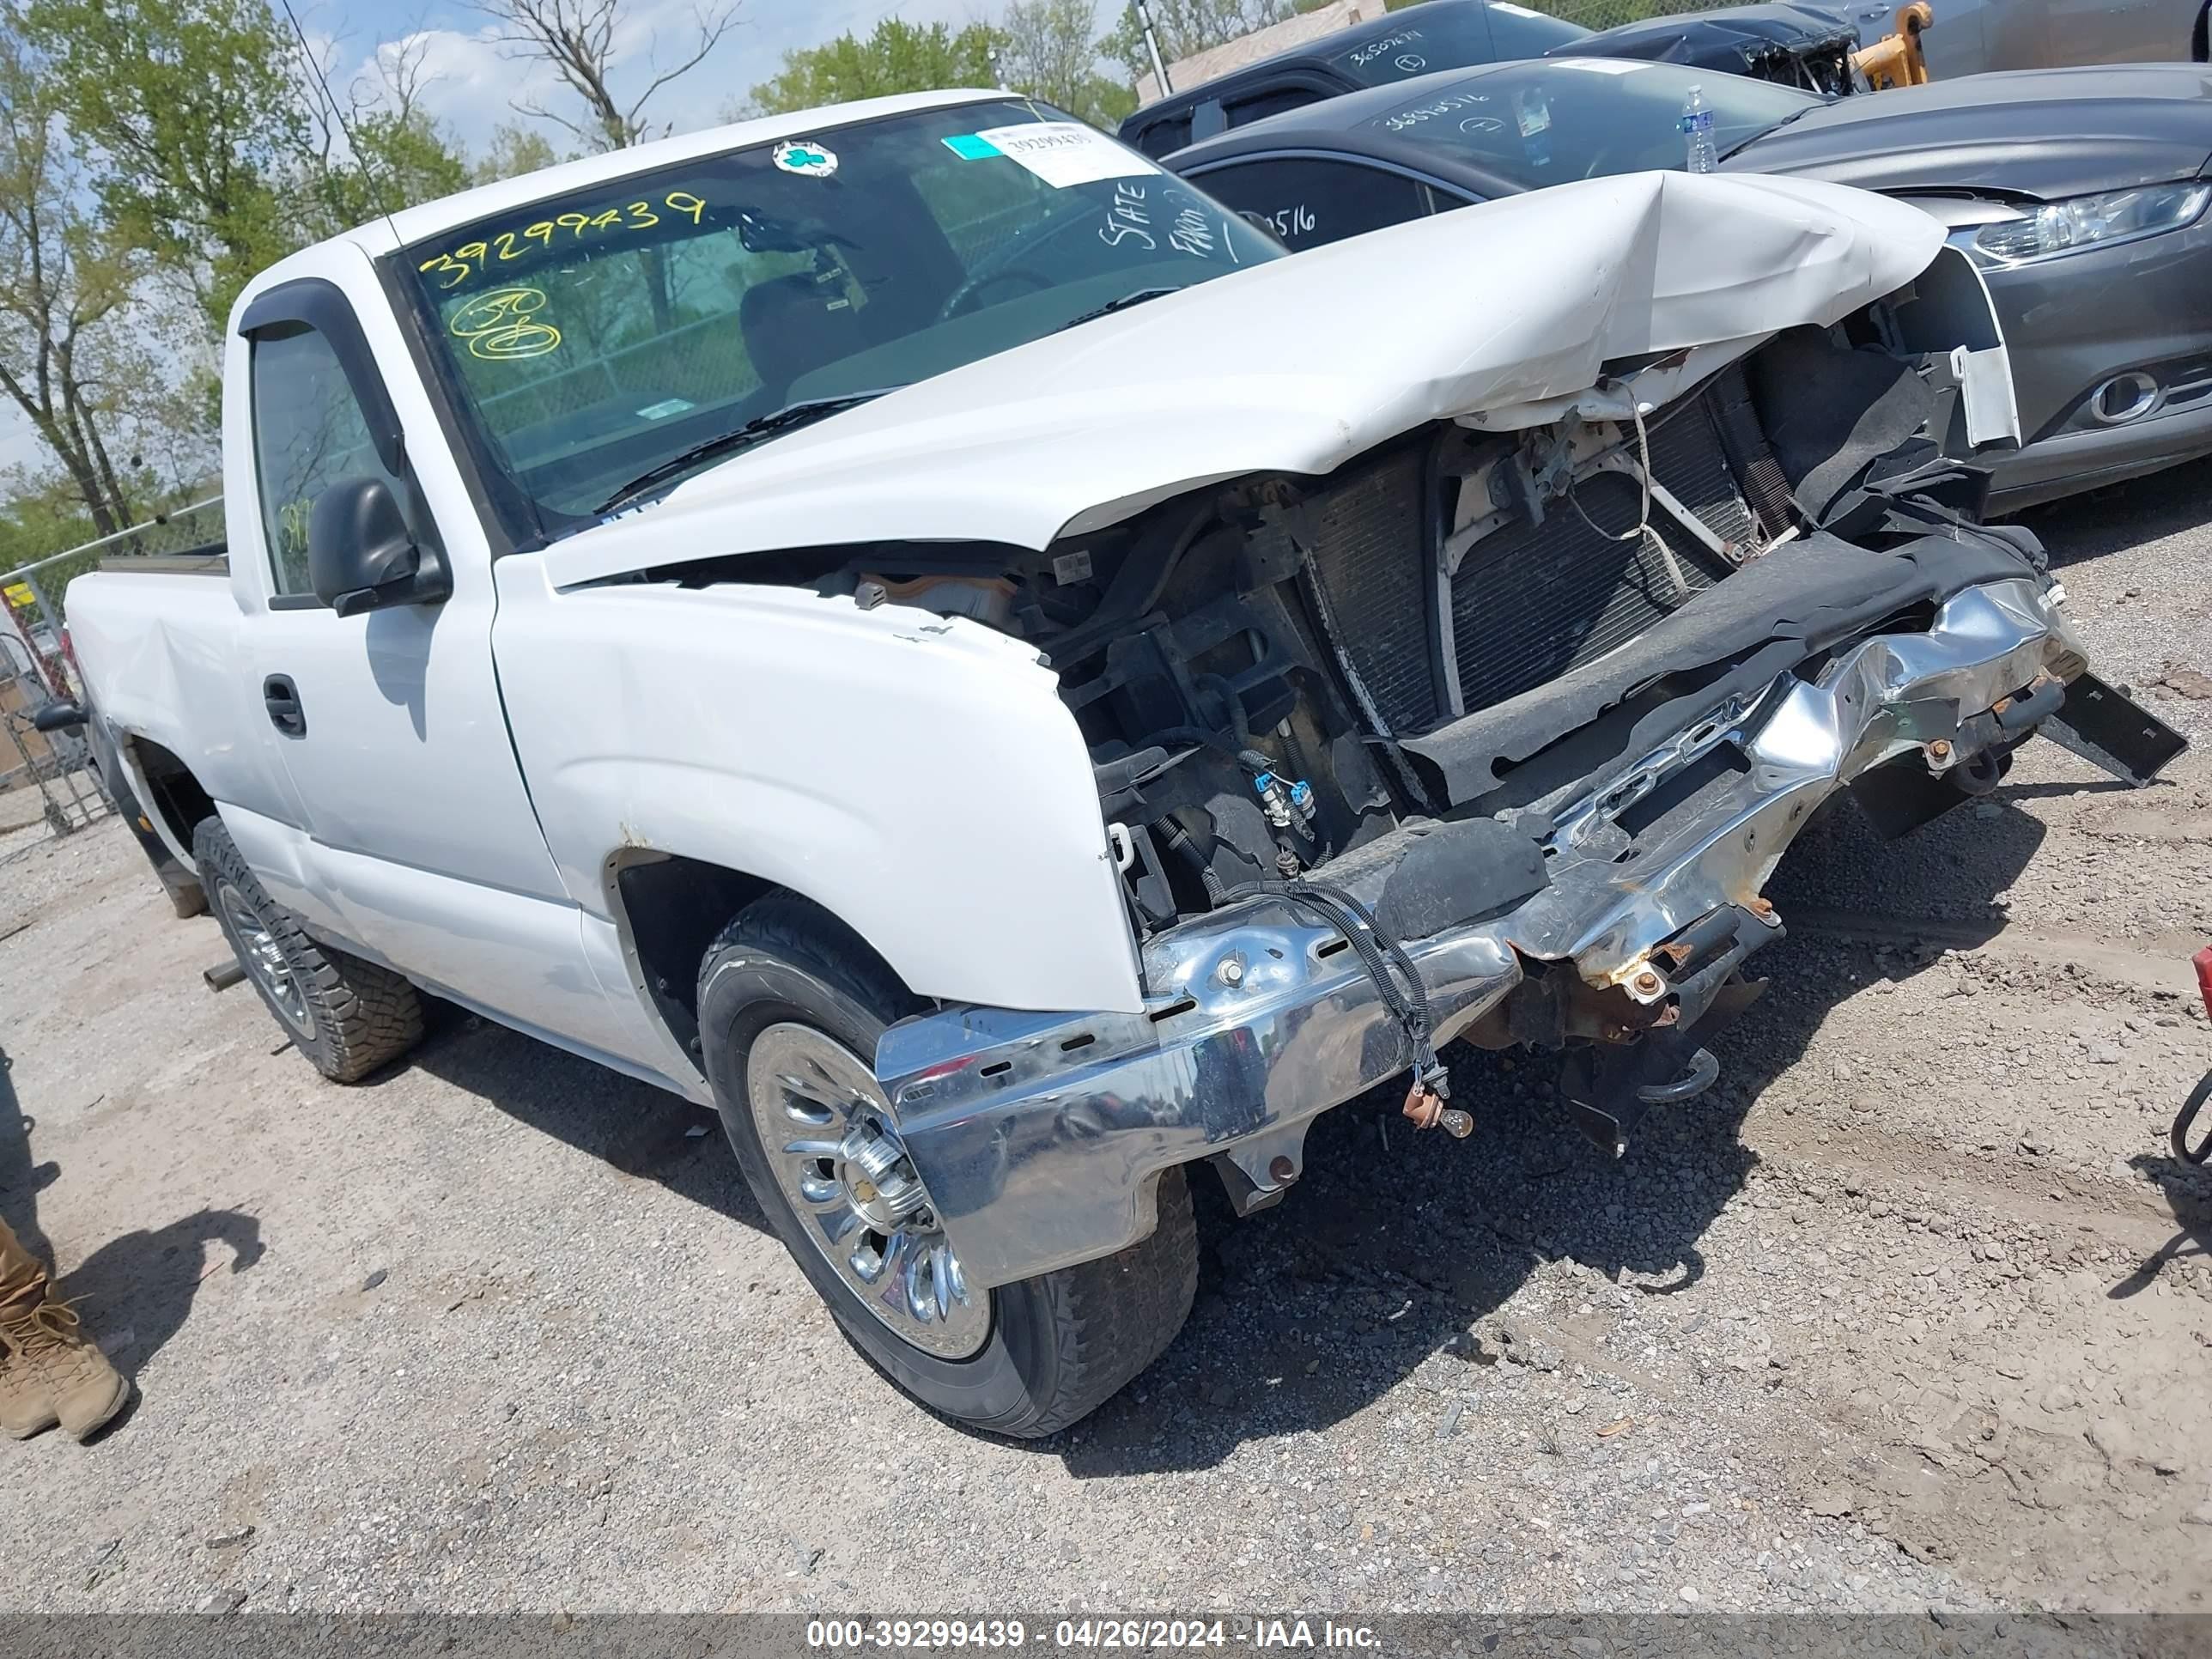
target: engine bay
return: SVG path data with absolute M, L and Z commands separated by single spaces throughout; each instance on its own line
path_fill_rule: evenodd
M 1436 1046 L 1449 1040 L 1567 1053 L 1566 1096 L 1600 1143 L 1616 1148 L 1646 1106 L 1710 1085 L 1708 1038 L 1759 994 L 1743 965 L 1784 930 L 1759 890 L 1813 810 L 1848 787 L 1883 835 L 1901 835 L 1989 787 L 2080 673 L 2032 535 L 1979 525 L 1988 476 L 1958 459 L 1977 447 L 1974 351 L 1913 349 L 1911 289 L 1829 325 L 1607 362 L 1588 389 L 1423 422 L 1322 474 L 1250 474 L 1187 489 L 1033 550 L 989 542 L 903 542 L 688 562 L 647 579 L 768 581 L 925 618 L 894 632 L 919 641 L 963 618 L 1033 648 L 1082 738 L 1146 1007 L 1114 1040 L 1133 1054 L 1218 1024 L 1229 1002 L 1265 987 L 1364 1030 L 1360 1079 L 1412 1063 L 1407 1116 L 1463 1130 Z M 1969 700 L 1911 705 L 1922 659 L 1948 660 Z M 1071 1014 L 1059 1040 L 1071 1053 L 1104 1040 Z
M 1592 392 L 1505 426 L 1494 415 L 1424 427 L 1322 478 L 1264 477 L 1202 489 L 1035 554 L 927 569 L 850 564 L 836 575 L 865 605 L 895 603 L 969 617 L 1036 645 L 1054 671 L 1091 752 L 1103 817 L 1140 939 L 1277 883 L 1310 878 L 1408 823 L 1498 817 L 1540 843 L 1566 823 L 1581 836 L 1647 796 L 1664 770 L 1635 746 L 1650 716 L 1723 678 L 1730 652 L 1650 675 L 1592 702 L 1554 695 L 1777 550 L 1829 523 L 1879 545 L 1978 507 L 1978 475 L 1944 458 L 1960 399 L 1942 364 L 1893 349 L 1864 314 L 1851 327 L 1795 330 L 1717 368 L 1682 351 L 1620 365 Z M 1741 693 L 1714 692 L 1704 741 L 1668 750 L 1683 765 L 1705 757 Z M 1460 751 L 1504 714 L 1518 715 L 1472 765 Z
M 1369 845 L 1415 826 L 1489 820 L 1546 855 L 1621 842 L 1692 780 L 1742 762 L 1723 738 L 1778 671 L 1813 672 L 1826 650 L 1890 618 L 1921 626 L 1961 573 L 1940 580 L 1884 550 L 1972 523 L 1984 500 L 1984 476 L 1953 459 L 1973 448 L 1971 368 L 1961 353 L 1915 349 L 1915 335 L 1954 339 L 1960 294 L 1941 260 L 1920 282 L 1832 325 L 1612 362 L 1587 392 L 1424 423 L 1322 475 L 1261 474 L 1194 489 L 1035 550 L 999 544 L 912 542 L 693 561 L 655 574 L 690 584 L 765 580 L 979 623 L 1036 647 L 1083 735 L 1133 934 L 1141 942 L 1275 884 L 1323 879 Z M 2015 538 L 1984 574 L 2019 574 L 2033 538 Z

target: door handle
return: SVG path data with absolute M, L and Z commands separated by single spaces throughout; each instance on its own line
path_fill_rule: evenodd
M 263 689 L 264 705 L 272 723 L 278 731 L 289 737 L 304 738 L 307 731 L 307 724 L 295 685 L 288 676 L 270 675 L 264 679 Z

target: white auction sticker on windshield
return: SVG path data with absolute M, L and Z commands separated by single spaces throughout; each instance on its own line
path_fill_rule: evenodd
M 1146 174 L 1156 171 L 1150 163 L 1089 126 L 1072 122 L 1046 122 L 1018 125 L 981 131 L 972 136 L 1052 185 L 1061 188 L 1114 178 Z

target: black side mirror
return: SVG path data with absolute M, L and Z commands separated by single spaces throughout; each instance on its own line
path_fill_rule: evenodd
M 87 712 L 74 700 L 61 699 L 47 702 L 36 709 L 32 717 L 33 728 L 43 734 L 83 726 L 88 719 Z
M 450 596 L 452 584 L 436 552 L 416 545 L 390 487 L 379 477 L 356 477 L 340 481 L 325 490 L 313 506 L 308 526 L 308 573 L 314 594 L 342 617 L 396 605 L 433 603 Z

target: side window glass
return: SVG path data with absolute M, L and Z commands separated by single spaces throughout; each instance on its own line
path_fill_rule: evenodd
M 1286 88 L 1266 91 L 1244 99 L 1228 103 L 1225 107 L 1228 127 L 1235 128 L 1322 101 L 1323 94 L 1304 88 Z
M 1140 152 L 1157 161 L 1193 143 L 1192 121 L 1190 114 L 1183 113 L 1152 121 L 1139 130 L 1133 142 Z
M 1422 185 L 1401 175 L 1355 163 L 1304 160 L 1269 160 L 1232 165 L 1206 172 L 1194 181 L 1252 222 L 1273 231 L 1295 252 L 1425 216 L 1429 210 Z
M 307 568 L 307 531 L 314 504 L 325 489 L 344 479 L 368 477 L 382 479 L 404 508 L 409 499 L 401 482 L 383 467 L 370 437 L 368 424 L 332 348 L 320 333 L 302 325 L 263 331 L 254 337 L 250 356 L 255 462 L 264 526 L 271 560 L 273 594 L 297 595 L 313 592 Z

